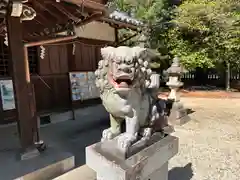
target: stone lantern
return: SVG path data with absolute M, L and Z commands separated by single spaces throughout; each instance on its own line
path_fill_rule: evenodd
M 188 115 L 187 109 L 185 109 L 183 105 L 180 101 L 180 99 L 178 91 L 181 86 L 183 86 L 183 82 L 181 82 L 181 77 L 185 70 L 181 65 L 178 57 L 173 58 L 173 62 L 170 68 L 167 69 L 169 80 L 166 84 L 171 90 L 169 95 L 168 97 L 168 101 L 171 105 L 172 106 L 171 111 L 169 117 L 169 123 L 173 125 L 178 124 L 176 125 L 180 125 L 184 124 L 190 120 L 189 116 Z
M 170 68 L 167 69 L 167 73 L 168 73 L 169 80 L 166 84 L 171 90 L 170 95 L 169 93 L 168 99 L 175 101 L 179 101 L 179 97 L 177 92 L 180 87 L 184 85 L 183 84 L 181 81 L 181 77 L 184 71 L 183 67 L 180 64 L 178 57 L 175 57 L 173 60 L 173 62 Z

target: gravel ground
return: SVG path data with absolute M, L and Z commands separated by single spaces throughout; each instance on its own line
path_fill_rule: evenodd
M 169 180 L 240 180 L 240 99 L 211 99 L 189 98 L 182 98 L 182 101 L 187 108 L 192 108 L 195 112 L 190 115 L 192 120 L 186 124 L 180 127 L 176 127 L 174 135 L 178 137 L 180 141 L 179 152 L 175 157 L 171 159 L 169 166 Z

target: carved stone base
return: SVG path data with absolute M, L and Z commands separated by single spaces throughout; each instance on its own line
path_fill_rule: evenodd
M 178 151 L 178 138 L 169 135 L 143 149 L 137 153 L 133 155 L 127 159 L 122 159 L 103 149 L 101 149 L 102 145 L 106 142 L 100 142 L 90 146 L 86 148 L 86 164 L 97 173 L 97 180 L 137 180 L 135 179 L 144 180 L 167 180 L 168 176 L 168 162 Z
M 97 144 L 95 148 L 100 152 L 106 153 L 106 152 L 119 159 L 124 160 L 139 152 L 145 148 L 152 145 L 153 144 L 160 140 L 165 136 L 163 133 L 157 132 L 153 134 L 150 139 L 146 140 L 140 140 L 135 143 L 130 147 L 129 147 L 127 152 L 122 152 L 118 147 L 118 138 L 122 136 L 121 135 L 117 136 L 117 137 L 110 141 L 106 141 L 103 143 L 101 143 Z
M 161 168 L 151 174 L 145 179 L 143 180 L 168 180 L 168 162 L 164 163 L 166 164 L 163 164 Z
M 177 101 L 173 102 L 171 110 L 169 117 L 169 119 L 168 120 L 171 125 L 182 125 L 188 122 L 189 120 L 190 122 L 190 117 L 188 116 L 188 112 L 186 108 L 185 109 L 183 105 L 180 101 Z

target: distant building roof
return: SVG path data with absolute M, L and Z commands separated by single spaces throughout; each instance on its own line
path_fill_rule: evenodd
M 114 20 L 117 21 L 118 21 L 129 24 L 136 26 L 141 26 L 145 24 L 139 20 L 136 19 L 128 15 L 127 13 L 118 11 L 114 10 L 116 11 L 113 11 L 113 12 L 109 14 L 109 18 Z

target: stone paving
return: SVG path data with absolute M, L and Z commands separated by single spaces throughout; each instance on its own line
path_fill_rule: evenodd
M 170 161 L 169 168 L 169 180 L 240 180 L 240 99 L 212 99 L 190 98 L 181 98 L 186 107 L 192 108 L 195 112 L 190 115 L 192 120 L 186 124 L 177 128 L 174 134 L 180 138 L 180 142 L 179 153 Z M 63 122 L 47 126 L 41 129 L 41 136 L 49 146 L 53 146 L 65 151 L 73 153 L 76 157 L 76 162 L 77 166 L 85 164 L 85 147 L 99 140 L 101 135 L 101 131 L 107 126 L 108 120 L 107 114 L 101 105 L 95 107 L 87 108 L 83 109 L 76 120 Z M 0 128 L 0 168 L 5 169 L 6 161 L 9 157 L 13 157 L 19 147 L 15 126 L 6 128 Z M 1 170 L 0 176 L 4 173 Z
M 101 105 L 97 105 L 91 107 L 83 108 L 78 112 L 76 120 L 70 120 L 53 124 L 48 125 L 40 128 L 40 137 L 44 140 L 48 147 L 59 149 L 60 151 L 72 153 L 75 157 L 76 163 L 77 166 L 85 164 L 85 147 L 94 143 L 100 140 L 102 130 L 108 126 L 108 115 L 103 106 Z M 0 127 L 0 169 L 6 167 L 6 162 L 12 163 L 15 161 L 15 157 L 19 148 L 19 141 L 18 136 L 17 129 L 16 125 L 6 127 Z M 3 172 L 0 170 L 0 177 Z
M 169 180 L 240 180 L 240 104 L 240 99 L 212 99 L 190 98 L 181 98 L 187 107 L 192 108 L 195 112 L 190 115 L 192 119 L 189 123 L 175 129 L 177 131 L 173 134 L 179 137 L 180 141 L 179 153 L 170 162 Z

